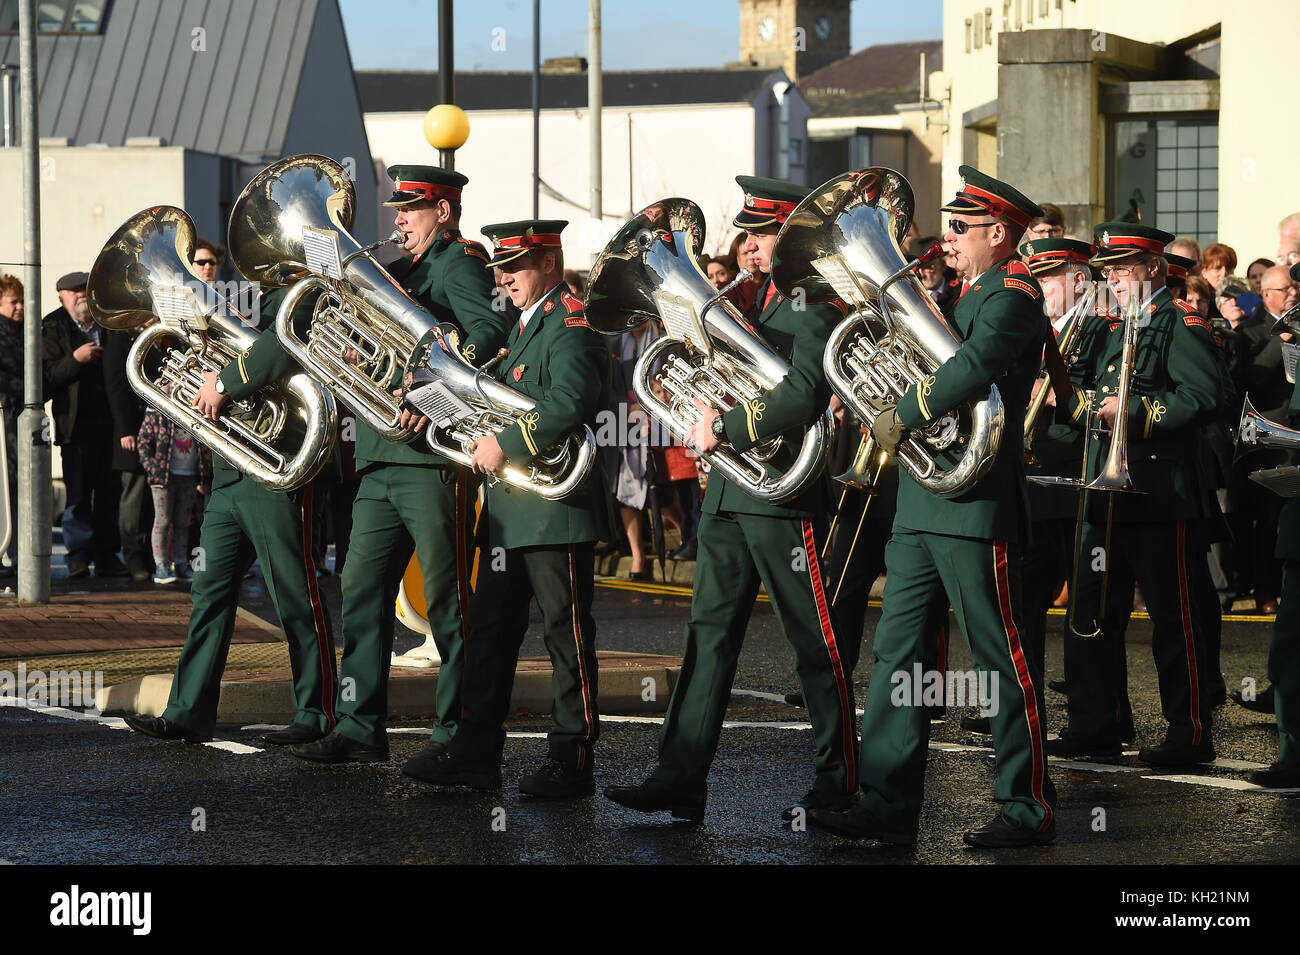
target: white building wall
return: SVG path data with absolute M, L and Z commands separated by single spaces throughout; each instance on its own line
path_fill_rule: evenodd
M 754 115 L 748 104 L 603 109 L 602 115 L 603 224 L 595 228 L 585 210 L 590 201 L 588 110 L 544 110 L 540 122 L 540 175 L 542 180 L 581 209 L 541 193 L 538 217 L 567 219 L 571 223 L 564 233 L 567 264 L 583 268 L 632 213 L 661 198 L 681 195 L 699 204 L 706 218 L 706 252 L 724 251 L 735 231 L 729 224 L 742 200 L 734 176 L 754 173 Z M 470 139 L 456 154 L 456 168 L 471 179 L 465 190 L 463 232 L 482 242 L 481 225 L 532 217 L 532 116 L 530 110 L 470 112 Z M 422 113 L 371 113 L 364 116 L 372 156 L 387 165 L 407 163 L 438 164 L 438 153 L 424 140 Z M 391 229 L 392 210 L 379 210 L 381 236 Z M 380 203 L 392 193 L 380 183 Z M 629 169 L 629 116 L 631 124 L 631 163 Z
M 942 191 L 946 196 L 961 187 L 957 169 L 962 162 L 962 114 L 997 98 L 997 37 L 1002 30 L 1077 29 L 1095 30 L 1097 43 L 1109 32 L 1142 42 L 1168 44 L 1221 23 L 1219 232 L 1221 239 L 1234 247 L 1243 261 L 1277 250 L 1277 222 L 1284 214 L 1300 210 L 1300 177 L 1293 175 L 1294 157 L 1300 150 L 1300 126 L 1281 120 L 1278 105 L 1287 97 L 1289 68 L 1300 45 L 1300 21 L 1294 0 L 1240 0 L 1231 4 L 1213 0 L 1148 3 L 1114 0 L 945 0 L 943 12 L 943 74 L 952 89 L 942 163 Z M 983 18 L 986 10 L 992 11 L 989 41 L 967 52 L 965 20 Z M 943 90 L 935 87 L 931 93 L 940 99 Z

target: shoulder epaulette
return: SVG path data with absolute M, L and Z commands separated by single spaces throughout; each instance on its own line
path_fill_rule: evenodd
M 574 315 L 571 314 L 566 316 L 565 321 L 566 326 L 573 326 L 590 327 L 586 320 L 584 315 L 580 314 Z
M 1008 288 L 1016 289 L 1025 293 L 1033 300 L 1037 300 L 1040 294 L 1039 289 L 1033 284 L 1009 275 L 1003 279 L 1005 289 Z
M 1199 327 L 1209 332 L 1213 331 L 1212 324 L 1198 313 L 1195 313 L 1184 316 L 1185 325 L 1189 327 Z
M 456 240 L 463 245 L 465 254 L 474 256 L 486 262 L 489 258 L 485 250 L 479 243 L 459 236 Z
M 1006 262 L 1005 268 L 1006 274 L 1012 276 L 1032 276 L 1032 273 L 1022 260 L 1012 258 Z
M 568 291 L 564 291 L 561 296 L 561 303 L 565 308 L 569 315 L 579 314 L 580 316 L 583 311 L 583 301 L 575 295 Z
M 845 302 L 838 298 L 831 298 L 828 303 L 836 308 L 841 313 L 842 317 L 848 317 L 851 311 L 849 307 Z
M 1197 308 L 1185 300 L 1177 298 L 1172 300 L 1175 306 L 1184 312 L 1190 314 L 1197 313 Z

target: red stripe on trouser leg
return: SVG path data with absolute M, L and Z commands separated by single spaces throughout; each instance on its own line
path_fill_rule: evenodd
M 337 723 L 334 708 L 335 689 L 333 685 L 332 650 L 328 636 L 313 555 L 312 523 L 313 519 L 314 479 L 304 490 L 300 514 L 305 571 L 313 617 L 313 622 L 320 662 L 321 678 L 321 706 L 330 729 Z
M 1203 730 L 1200 717 L 1199 686 L 1195 644 L 1185 563 L 1185 521 L 1180 520 L 1178 524 L 1177 541 L 1178 552 L 1177 557 L 1181 617 L 1188 668 L 1191 716 L 1193 731 L 1192 745 L 1201 744 Z
M 590 689 L 587 678 L 587 669 L 580 626 L 580 607 L 576 574 L 576 562 L 574 544 L 569 546 L 569 560 L 571 591 L 571 612 L 573 631 L 577 651 L 578 673 L 582 691 L 587 740 L 591 738 L 593 725 Z M 585 769 L 586 745 L 578 747 L 578 771 Z
M 848 792 L 856 790 L 857 782 L 853 725 L 854 714 L 849 704 L 846 684 L 841 660 L 831 623 L 820 572 L 812 522 L 808 519 L 802 519 L 802 526 L 806 556 L 823 640 L 828 652 L 839 695 L 842 718 L 842 733 Z
M 469 569 L 467 565 L 466 536 L 466 523 L 468 480 L 468 475 L 461 470 L 457 478 L 455 496 L 456 552 L 458 607 L 462 634 L 462 655 L 467 654 L 468 629 L 467 624 L 467 616 L 469 601 Z
M 1030 739 L 1032 764 L 1031 771 L 1031 793 L 1035 801 L 1044 808 L 1045 817 L 1038 831 L 1044 831 L 1052 821 L 1053 811 L 1044 798 L 1043 787 L 1046 766 L 1040 715 L 1037 708 L 1037 698 L 1012 613 L 1012 606 L 1007 573 L 1007 548 L 1004 542 L 994 542 L 994 567 L 999 609 L 1010 655 L 1021 691 Z

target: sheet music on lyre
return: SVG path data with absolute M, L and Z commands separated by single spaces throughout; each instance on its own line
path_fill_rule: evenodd
M 195 289 L 182 283 L 171 285 L 155 285 L 151 291 L 154 312 L 164 323 L 188 329 L 206 330 L 207 325 L 206 315 L 198 299 Z
M 435 382 L 412 390 L 406 396 L 406 400 L 439 428 L 449 427 L 471 414 L 473 410 L 470 405 L 451 391 L 444 382 Z
M 333 230 L 307 226 L 303 226 L 302 235 L 305 263 L 313 273 L 337 280 L 342 277 L 341 256 L 337 233 Z
M 662 291 L 655 291 L 654 297 L 659 315 L 668 337 L 688 343 L 694 348 L 708 354 L 712 349 L 712 344 L 704 328 L 702 321 L 694 303 L 691 299 Z
M 1250 479 L 1282 497 L 1287 498 L 1300 497 L 1300 467 L 1290 465 L 1275 468 L 1256 471 L 1249 474 Z
M 1280 342 L 1284 360 L 1284 369 L 1287 380 L 1291 383 L 1295 384 L 1297 362 L 1300 358 L 1300 345 L 1295 344 L 1288 342 Z

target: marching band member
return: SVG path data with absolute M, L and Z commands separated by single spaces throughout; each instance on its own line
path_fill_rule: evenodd
M 1080 426 L 1087 418 L 1085 388 L 1095 390 L 1100 401 L 1098 418 L 1112 429 L 1120 412 L 1129 416 L 1127 457 L 1134 486 L 1144 494 L 1089 493 L 1083 534 L 1077 592 L 1071 594 L 1074 627 L 1088 629 L 1105 595 L 1098 636 L 1088 640 L 1066 632 L 1066 680 L 1069 688 L 1068 727 L 1048 749 L 1061 756 L 1115 757 L 1121 752 L 1119 719 L 1123 674 L 1115 663 L 1122 646 L 1135 579 L 1140 586 L 1153 623 L 1153 643 L 1163 713 L 1169 724 L 1163 743 L 1139 750 L 1139 759 L 1153 766 L 1173 766 L 1214 760 L 1203 635 L 1197 601 L 1214 597 L 1195 594 L 1191 584 L 1198 553 L 1197 521 L 1204 515 L 1196 461 L 1197 429 L 1217 411 L 1223 393 L 1209 334 L 1208 322 L 1165 288 L 1164 246 L 1175 237 L 1154 228 L 1120 221 L 1100 224 L 1092 265 L 1099 266 L 1121 313 L 1138 309 L 1137 345 L 1127 409 L 1116 407 L 1123 366 L 1124 321 L 1097 322 L 1089 329 L 1071 373 L 1074 389 L 1066 411 Z M 1099 473 L 1109 451 L 1108 441 L 1091 442 L 1088 479 Z
M 793 820 L 796 808 L 845 808 L 856 785 L 853 692 L 831 623 L 819 560 L 831 501 L 824 481 L 791 501 L 778 505 L 758 501 L 713 469 L 702 506 L 691 613 L 682 668 L 660 735 L 658 766 L 644 784 L 607 787 L 607 798 L 645 814 L 668 810 L 674 817 L 700 821 L 705 811 L 708 771 L 719 740 L 739 654 L 760 582 L 767 591 L 784 634 L 796 653 L 796 671 L 813 727 L 816 774 L 813 790 L 782 816 Z M 799 437 L 825 412 L 831 393 L 820 364 L 828 337 L 843 313 L 834 305 L 806 305 L 779 294 L 770 277 L 761 285 L 752 322 L 758 333 L 791 365 L 789 375 L 765 396 L 734 406 L 725 415 L 705 408 L 690 442 L 703 455 L 726 443 L 739 453 L 778 435 Z M 738 175 L 745 206 L 732 223 L 747 233 L 743 250 L 763 272 L 770 273 L 772 253 L 780 227 L 809 189 L 787 182 Z
M 861 728 L 861 798 L 847 813 L 813 809 L 809 818 L 836 833 L 898 845 L 914 844 L 921 807 L 930 721 L 923 705 L 895 705 L 890 684 L 895 673 L 910 674 L 924 659 L 926 644 L 937 628 L 937 595 L 947 593 L 978 669 L 996 676 L 997 706 L 989 713 L 997 758 L 995 797 L 1003 806 L 988 824 L 963 836 L 966 844 L 990 849 L 1048 843 L 1055 839 L 1055 790 L 1047 775 L 1043 716 L 1033 676 L 1039 668 L 1024 643 L 1019 623 L 1020 563 L 1017 551 L 1029 531 L 1021 442 L 1002 440 L 990 472 L 968 492 L 949 500 L 935 496 L 906 472 L 901 473 L 896 518 L 886 553 L 887 574 L 882 617 L 876 629 L 872 677 Z M 955 355 L 878 416 L 872 431 L 883 448 L 893 453 L 909 429 L 928 426 L 952 408 L 984 395 L 996 384 L 1006 407 L 1005 433 L 1018 436 L 1048 330 L 1037 281 L 1015 255 L 1017 242 L 1039 207 L 1011 186 L 963 165 L 964 188 L 943 210 L 952 214 L 944 242 L 967 281 L 951 322 L 963 342 Z
M 291 749 L 294 756 L 316 762 L 371 762 L 387 760 L 387 688 L 394 629 L 394 606 L 400 582 L 414 550 L 423 574 L 428 621 L 441 658 L 437 688 L 436 719 L 427 751 L 438 752 L 453 735 L 461 709 L 459 690 L 464 654 L 465 613 L 468 603 L 471 542 L 466 529 L 472 505 L 471 475 L 430 450 L 424 435 L 427 419 L 403 410 L 400 425 L 416 432 L 407 444 L 388 442 L 358 418 L 356 425 L 356 465 L 361 481 L 353 507 L 353 523 L 342 583 L 344 640 L 342 675 L 349 688 L 338 698 L 338 726 L 326 738 Z M 385 205 L 399 207 L 396 223 L 411 258 L 390 270 L 406 291 L 441 323 L 462 333 L 461 352 L 474 364 L 493 356 L 506 335 L 503 312 L 493 307 L 493 284 L 483 266 L 488 257 L 480 245 L 460 237 L 461 193 L 468 179 L 460 173 L 432 166 L 400 165 L 389 168 L 395 191 Z
M 520 781 L 520 791 L 540 797 L 569 798 L 594 794 L 593 749 L 598 737 L 596 626 L 592 613 L 595 540 L 611 538 L 612 516 L 601 469 L 596 466 L 585 487 L 558 501 L 500 482 L 490 483 L 485 494 L 486 535 L 482 538 L 462 686 L 463 718 L 444 752 L 423 752 L 404 763 L 403 774 L 427 783 L 498 789 L 507 718 L 519 649 L 527 631 L 531 600 L 535 596 L 543 617 L 545 642 L 554 668 L 555 693 L 546 764 Z M 522 315 L 507 341 L 510 356 L 495 369 L 496 379 L 538 402 L 515 426 L 474 442 L 473 470 L 489 476 L 508 465 L 524 466 L 570 432 L 587 425 L 595 429 L 597 413 L 609 404 L 609 355 L 603 338 L 585 322 L 581 301 L 565 286 L 561 233 L 566 221 L 529 220 L 482 227 L 495 245 L 490 265 Z

